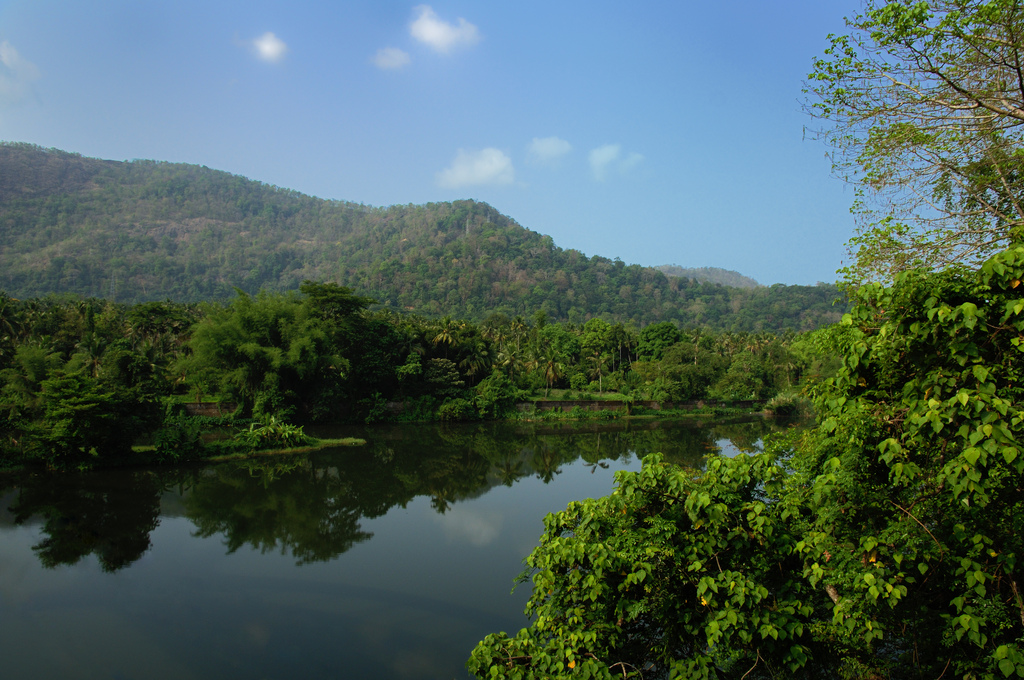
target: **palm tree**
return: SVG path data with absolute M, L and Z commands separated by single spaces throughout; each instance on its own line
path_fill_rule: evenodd
M 510 380 L 514 383 L 517 370 L 527 367 L 521 355 L 515 352 L 513 348 L 506 346 L 498 351 L 495 358 L 495 365 L 505 369 Z
M 599 382 L 599 393 L 603 392 L 603 373 L 608 366 L 609 358 L 607 354 L 600 354 L 596 349 L 591 356 L 587 357 L 587 361 L 591 368 L 589 373 L 592 378 L 596 376 Z
M 87 369 L 88 373 L 94 378 L 99 376 L 103 361 L 103 356 L 107 347 L 107 343 L 105 339 L 92 332 L 75 346 L 77 355 L 81 356 L 82 360 L 82 366 Z
M 549 394 L 550 390 L 555 382 L 563 376 L 565 366 L 557 360 L 556 356 L 552 354 L 545 358 L 542 362 L 542 366 L 547 387 L 545 393 L 546 398 Z
M 494 362 L 493 352 L 489 342 L 479 337 L 476 341 L 461 348 L 467 354 L 459 363 L 459 367 L 466 371 L 466 375 L 471 377 L 488 370 L 493 366 Z
M 516 316 L 509 324 L 509 330 L 516 343 L 516 354 L 521 353 L 521 341 L 523 337 L 525 337 L 529 329 L 524 319 L 520 316 Z
M 0 336 L 4 336 L 13 339 L 15 335 L 16 324 L 15 317 L 17 312 L 16 299 L 10 297 L 4 293 L 0 291 Z
M 435 347 L 440 344 L 445 344 L 445 358 L 448 359 L 448 349 L 457 342 L 459 332 L 464 326 L 453 320 L 450 316 L 446 316 L 441 321 L 436 334 L 432 339 L 432 343 Z
M 616 344 L 618 351 L 617 363 L 612 368 L 620 368 L 625 362 L 623 358 L 623 351 L 625 350 L 626 356 L 632 364 L 631 354 L 636 346 L 638 338 L 636 333 L 631 329 L 626 327 L 620 323 L 616 323 L 612 328 L 612 341 Z

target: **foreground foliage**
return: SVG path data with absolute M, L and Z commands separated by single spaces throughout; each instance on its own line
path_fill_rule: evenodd
M 544 535 L 527 562 L 534 591 L 527 610 L 534 622 L 515 636 L 489 635 L 473 652 L 468 669 L 482 677 L 702 677 L 706 678 L 811 677 L 1024 677 L 1024 602 L 1021 598 L 1024 507 L 1024 461 L 1019 442 L 1023 422 L 1024 246 L 996 254 L 977 272 L 902 272 L 891 287 L 865 286 L 839 340 L 845 349 L 841 371 L 817 390 L 818 428 L 754 456 L 711 460 L 700 474 L 649 457 L 640 473 L 619 473 L 617 490 L 609 497 L 575 503 L 546 519 Z

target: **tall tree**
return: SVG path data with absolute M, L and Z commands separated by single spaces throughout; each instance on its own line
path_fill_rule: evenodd
M 194 354 L 183 363 L 191 381 L 211 379 L 232 397 L 241 402 L 245 411 L 255 415 L 318 411 L 317 403 L 334 392 L 349 368 L 348 360 L 336 353 L 337 344 L 333 341 L 333 325 L 317 317 L 311 308 L 296 297 L 264 293 L 251 297 L 239 291 L 239 296 L 223 309 L 213 309 L 207 317 L 195 327 L 190 343 Z
M 901 0 L 894 2 L 866 1 L 864 11 L 848 20 L 849 34 L 830 36 L 831 44 L 809 74 L 810 110 L 828 124 L 819 135 L 833 147 L 834 168 L 839 176 L 860 185 L 854 210 L 859 216 L 858 232 L 849 244 L 856 257 L 845 273 L 850 280 L 887 279 L 898 271 L 922 265 L 937 268 L 959 262 L 976 265 L 1007 244 L 1024 226 L 1024 61 L 1024 8 L 1018 0 Z

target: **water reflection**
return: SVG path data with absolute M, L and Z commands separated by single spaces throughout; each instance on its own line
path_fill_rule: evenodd
M 287 461 L 260 459 L 239 464 L 220 466 L 201 476 L 190 489 L 184 500 L 185 514 L 196 526 L 195 536 L 204 538 L 222 534 L 228 553 L 233 553 L 246 544 L 264 553 L 271 551 L 291 552 L 298 564 L 330 560 L 373 535 L 360 530 L 359 520 L 369 512 L 353 493 L 353 478 L 339 474 L 336 468 L 320 467 L 305 459 Z
M 21 525 L 32 519 L 41 520 L 43 539 L 31 548 L 46 568 L 75 564 L 88 555 L 96 555 L 103 572 L 114 572 L 135 562 L 151 547 L 150 534 L 157 525 L 160 512 L 160 497 L 164 490 L 156 474 L 144 472 L 121 472 L 104 474 L 55 476 L 33 475 L 22 479 L 8 509 L 15 523 Z
M 697 467 L 705 456 L 720 452 L 724 445 L 740 451 L 754 451 L 764 435 L 779 425 L 757 418 L 712 423 L 659 421 L 619 423 L 491 424 L 463 426 L 419 425 L 368 428 L 358 434 L 370 442 L 365 447 L 327 451 L 300 457 L 263 458 L 198 469 L 173 469 L 54 476 L 37 473 L 8 478 L 0 491 L 15 525 L 41 521 L 41 539 L 32 549 L 46 568 L 75 564 L 87 555 L 95 555 L 104 571 L 113 572 L 127 567 L 146 553 L 161 513 L 188 517 L 200 539 L 221 535 L 228 554 L 247 546 L 262 553 L 290 554 L 299 565 L 332 560 L 374 536 L 360 524 L 422 496 L 438 514 L 450 513 L 455 504 L 480 496 L 496 486 L 510 487 L 525 478 L 535 477 L 546 484 L 554 480 L 564 466 L 580 459 L 594 471 L 631 457 L 661 450 L 670 462 Z M 460 515 L 445 526 L 477 545 L 485 544 L 494 533 L 494 519 Z
M 757 419 L 747 424 L 609 423 L 540 425 L 407 426 L 344 431 L 368 439 L 368 446 L 295 457 L 275 457 L 208 467 L 53 476 L 40 474 L 0 478 L 0 649 L 6 678 L 73 677 L 221 678 L 225 677 L 306 678 L 370 677 L 386 680 L 465 679 L 464 662 L 474 645 L 489 632 L 522 628 L 527 588 L 508 595 L 515 577 L 542 530 L 541 518 L 572 500 L 609 493 L 615 470 L 637 469 L 641 455 L 659 450 L 676 463 L 697 466 L 710 451 L 727 453 L 755 445 L 772 425 Z

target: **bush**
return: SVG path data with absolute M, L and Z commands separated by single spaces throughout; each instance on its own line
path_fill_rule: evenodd
M 571 375 L 569 380 L 570 388 L 575 391 L 581 391 L 585 389 L 589 383 L 587 377 L 581 373 L 575 373 Z
M 251 422 L 249 429 L 237 432 L 233 440 L 243 447 L 253 451 L 264 449 L 276 449 L 300 446 L 308 443 L 308 439 L 304 433 L 302 426 L 292 425 L 278 419 L 274 416 L 270 416 L 265 423 Z
M 479 418 L 478 412 L 474 403 L 467 399 L 459 398 L 454 399 L 446 399 L 438 410 L 438 418 L 443 421 L 460 421 L 475 420 Z
M 363 399 L 358 402 L 361 407 L 365 409 L 366 415 L 363 421 L 368 424 L 387 421 L 390 415 L 387 406 L 387 401 L 379 392 L 375 392 L 371 397 Z
M 201 457 L 204 446 L 201 435 L 202 429 L 202 419 L 188 416 L 180 412 L 168 413 L 165 417 L 162 427 L 155 433 L 154 440 L 157 461 L 164 463 L 172 463 Z
M 403 402 L 403 409 L 393 419 L 400 422 L 420 422 L 434 420 L 437 418 L 438 400 L 432 396 L 425 395 L 420 397 L 407 399 Z
M 475 403 L 480 417 L 486 419 L 498 419 L 513 411 L 517 402 L 525 397 L 525 393 L 519 389 L 500 371 L 495 370 L 492 374 L 479 383 L 476 389 Z
M 806 399 L 798 395 L 779 395 L 771 399 L 765 406 L 765 411 L 773 415 L 783 417 L 795 416 L 809 412 L 812 408 L 810 402 Z

